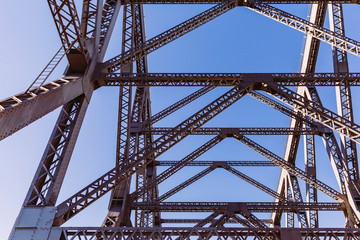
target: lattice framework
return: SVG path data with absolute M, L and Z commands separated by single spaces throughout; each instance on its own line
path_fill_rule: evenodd
M 77 13 L 74 0 L 47 0 L 62 44 L 60 49 L 26 91 L 0 101 L 0 141 L 60 106 L 61 111 L 9 239 L 21 239 L 25 236 L 31 239 L 188 239 L 192 238 L 277 239 L 360 239 L 360 185 L 356 144 L 360 142 L 360 126 L 354 122 L 351 87 L 360 85 L 360 73 L 349 73 L 347 52 L 360 57 L 360 42 L 346 37 L 342 4 L 358 4 L 358 1 L 312 1 L 308 0 L 280 1 L 211 1 L 83 0 L 82 14 Z M 245 7 L 286 25 L 306 34 L 306 40 L 300 73 L 149 73 L 147 55 L 236 7 Z M 116 158 L 116 166 L 60 204 L 58 197 L 85 114 L 94 90 L 103 86 L 119 86 L 119 110 Z M 167 199 L 217 169 L 223 169 L 275 198 L 273 202 L 168 202 Z M 246 95 L 250 96 L 290 117 L 291 121 L 289 128 L 207 128 L 202 126 Z M 212 4 L 216 5 L 186 21 L 150 39 L 146 40 L 143 4 L 162 4 L 175 3 Z M 196 161 L 198 157 L 227 138 L 233 138 L 264 157 L 270 161 Z M 111 196 L 108 213 L 100 228 L 75 228 L 60 226 L 111 190 Z M 151 110 L 150 86 L 203 86 L 198 90 L 154 115 Z M 174 127 L 153 127 L 154 124 L 216 88 L 223 86 L 231 87 L 228 91 Z M 316 177 L 315 135 L 322 137 L 340 190 L 336 190 Z M 211 139 L 179 161 L 161 161 L 156 159 L 189 135 L 214 135 Z M 234 168 L 234 166 L 280 166 L 281 173 L 277 190 L 273 190 L 261 182 Z M 284 158 L 277 155 L 244 135 L 288 135 Z M 163 194 L 159 194 L 159 184 L 171 177 L 180 170 L 189 166 L 207 166 L 207 168 Z M 122 8 L 123 14 L 122 51 L 118 56 L 103 61 L 119 12 Z M 320 41 L 330 44 L 333 49 L 334 73 L 314 73 Z M 342 229 L 319 228 L 319 211 L 340 211 L 344 213 L 346 224 Z M 278 3 L 312 4 L 310 19 L 306 20 L 281 10 L 272 5 Z M 317 92 L 316 86 L 335 86 L 338 111 L 334 112 L 324 107 Z M 200 219 L 162 219 L 161 212 L 173 212 L 209 212 L 208 218 Z M 63 77 L 51 82 L 45 82 L 64 56 L 68 58 L 69 65 Z M 301 136 L 304 136 L 305 170 L 298 167 L 295 161 Z M 193 224 L 194 228 L 164 227 L 166 223 L 180 223 Z M 317 196 L 319 190 L 334 200 L 330 203 L 319 202 Z M 259 219 L 256 212 L 271 212 L 271 219 Z M 330 30 L 323 27 L 327 10 L 330 17 Z M 169 166 L 166 170 L 158 174 L 157 166 Z M 306 186 L 305 195 L 299 184 L 299 180 L 304 181 Z M 241 228 L 228 228 L 229 224 L 240 224 Z M 296 86 L 296 91 L 290 90 L 288 86 Z M 339 143 L 334 134 L 340 134 Z M 284 215 L 286 224 L 280 223 Z M 135 185 L 135 190 L 131 191 L 130 185 Z

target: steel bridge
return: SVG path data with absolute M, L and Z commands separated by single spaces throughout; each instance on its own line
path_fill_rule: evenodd
M 35 80 L 20 93 L 0 101 L 0 140 L 4 139 L 58 108 L 60 112 L 17 219 L 8 239 L 60 240 L 69 239 L 324 239 L 360 239 L 360 185 L 357 146 L 360 141 L 360 126 L 355 122 L 351 89 L 360 86 L 360 73 L 350 73 L 348 53 L 360 58 L 360 42 L 346 36 L 345 31 L 343 3 L 359 9 L 360 0 L 102 0 L 83 0 L 81 11 L 77 11 L 74 0 L 46 0 L 62 44 Z M 152 73 L 146 56 L 237 7 L 246 8 L 305 34 L 305 42 L 299 72 L 289 73 Z M 116 145 L 116 158 L 112 168 L 66 199 L 59 201 L 59 195 L 82 124 L 94 91 L 104 87 L 115 87 L 119 89 L 119 101 Z M 200 201 L 171 201 L 173 196 L 209 174 L 219 170 L 240 179 L 270 197 L 273 201 L 255 201 L 211 202 L 206 199 Z M 249 96 L 290 118 L 290 125 L 281 127 L 203 126 L 246 96 Z M 208 4 L 207 10 L 149 39 L 145 35 L 144 4 Z M 200 159 L 202 155 L 220 143 L 225 144 L 230 138 L 259 154 L 263 160 Z M 111 195 L 107 214 L 101 226 L 68 227 L 63 225 L 108 193 Z M 150 88 L 165 87 L 197 87 L 192 93 L 153 114 Z M 158 126 L 162 119 L 173 117 L 177 112 L 219 88 L 224 90 L 221 94 L 174 126 Z M 206 135 L 208 139 L 192 151 L 182 149 L 185 155 L 177 159 L 163 159 L 161 155 L 191 135 Z M 324 166 L 316 162 L 315 137 L 323 140 L 332 173 L 328 173 L 337 183 L 336 188 L 326 179 L 318 178 L 317 173 Z M 272 176 L 278 183 L 275 190 L 268 183 L 251 176 L 238 167 L 268 167 L 280 169 L 280 175 Z M 283 135 L 287 137 L 284 156 L 280 156 L 255 140 L 265 135 Z M 315 72 L 321 42 L 331 46 L 333 71 L 326 73 Z M 122 15 L 122 31 L 121 52 L 110 58 L 105 58 L 118 16 Z M 309 19 L 304 19 L 279 9 L 277 4 L 308 4 L 311 8 Z M 337 112 L 325 107 L 317 90 L 321 87 L 335 88 Z M 201 171 L 165 191 L 160 184 L 187 170 L 201 167 Z M 322 212 L 343 214 L 345 224 L 334 229 L 322 223 Z M 50 78 L 62 61 L 67 61 L 67 67 L 63 76 L 57 79 Z M 297 154 L 302 137 L 304 144 L 304 157 L 300 160 Z M 327 14 L 329 19 L 329 29 L 324 22 Z

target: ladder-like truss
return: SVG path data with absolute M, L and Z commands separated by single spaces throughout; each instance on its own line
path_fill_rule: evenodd
M 360 73 L 349 73 L 348 53 L 360 58 L 360 42 L 345 36 L 343 4 L 351 4 L 359 9 L 360 0 L 130 0 L 84 0 L 81 14 L 77 12 L 74 0 L 47 0 L 62 46 L 29 88 L 23 92 L 0 101 L 0 141 L 59 107 L 60 113 L 53 130 L 9 239 L 59 240 L 70 239 L 317 239 L 360 239 L 360 185 L 357 146 L 360 141 L 360 125 L 354 122 L 351 87 L 360 86 Z M 306 37 L 299 73 L 150 73 L 147 55 L 237 7 L 246 8 L 304 33 Z M 115 166 L 61 203 L 58 198 L 85 115 L 94 90 L 106 86 L 119 87 L 119 101 Z M 273 197 L 272 202 L 207 202 L 167 201 L 171 197 L 219 168 Z M 204 125 L 245 96 L 249 96 L 290 117 L 290 127 L 209 127 Z M 211 4 L 209 9 L 150 39 L 146 39 L 143 4 Z M 225 139 L 234 139 L 256 152 L 269 161 L 199 160 L 197 159 Z M 107 215 L 100 227 L 67 227 L 61 226 L 107 193 L 111 193 Z M 201 87 L 194 92 L 155 114 L 152 113 L 150 89 L 158 86 L 179 87 Z M 157 123 L 208 93 L 213 93 L 215 88 L 225 88 L 221 95 L 173 127 L 159 127 Z M 322 139 L 338 185 L 336 189 L 324 179 L 317 178 L 315 137 Z M 191 152 L 183 149 L 186 154 L 181 160 L 160 160 L 161 155 L 190 135 L 212 135 Z M 281 167 L 277 189 L 272 189 L 267 183 L 254 178 L 239 170 L 238 166 L 257 167 Z M 252 139 L 251 135 L 287 135 L 284 157 L 280 156 Z M 321 41 L 331 45 L 332 49 L 334 71 L 330 73 L 314 73 Z M 121 53 L 109 59 L 104 60 L 118 15 L 122 15 L 122 46 Z M 164 191 L 158 186 L 180 171 L 191 167 L 203 167 L 203 169 L 171 189 Z M 312 4 L 309 19 L 304 19 L 277 8 L 275 4 Z M 325 107 L 316 89 L 322 86 L 335 87 L 337 113 Z M 330 228 L 321 223 L 321 212 L 343 212 L 345 224 L 336 228 Z M 65 55 L 69 63 L 64 76 L 56 80 L 46 81 Z M 304 163 L 296 162 L 301 136 L 304 142 Z M 165 217 L 167 212 L 184 213 L 201 213 L 206 215 L 177 215 L 173 218 Z M 319 201 L 318 193 L 328 197 L 328 202 Z M 330 21 L 328 30 L 324 23 L 327 12 Z M 268 213 L 269 219 L 263 219 L 259 213 Z

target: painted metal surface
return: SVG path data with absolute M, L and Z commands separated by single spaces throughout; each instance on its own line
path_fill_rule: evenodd
M 63 104 L 62 109 L 9 239 L 140 239 L 144 238 L 159 239 L 221 238 L 246 239 L 360 239 L 360 214 L 359 207 L 360 192 L 356 146 L 360 141 L 360 126 L 353 121 L 350 86 L 360 86 L 360 73 L 349 73 L 347 67 L 347 52 L 359 56 L 360 43 L 345 36 L 341 4 L 359 3 L 355 1 L 268 0 L 264 1 L 142 0 L 119 1 L 115 0 L 87 0 L 83 2 L 83 8 L 80 22 L 73 0 L 47 0 L 69 63 L 65 76 L 55 81 L 30 88 L 24 92 L 0 101 L 0 140 L 8 136 Z M 307 34 L 300 73 L 149 73 L 147 55 L 238 6 L 243 6 Z M 57 199 L 88 106 L 94 90 L 103 86 L 118 86 L 120 90 L 117 144 L 115 167 L 61 203 Z M 219 169 L 227 171 L 273 197 L 274 202 L 167 202 L 166 200 L 202 178 Z M 291 123 L 289 128 L 202 127 L 205 124 L 246 95 L 250 96 L 290 117 Z M 162 4 L 175 3 L 217 3 L 217 5 L 153 38 L 146 41 L 143 4 Z M 224 161 L 196 160 L 202 155 L 224 140 L 232 137 L 270 161 Z M 110 191 L 112 192 L 107 215 L 101 227 L 59 227 Z M 150 89 L 154 86 L 204 86 L 198 90 L 166 108 L 152 115 Z M 153 127 L 157 123 L 216 88 L 222 86 L 232 88 L 175 127 Z M 322 137 L 338 184 L 339 191 L 316 177 L 315 136 Z M 215 135 L 181 160 L 158 160 L 157 158 L 190 135 Z M 282 168 L 277 190 L 235 168 L 236 166 L 269 167 L 278 167 Z M 122 53 L 111 59 L 103 61 L 121 7 L 123 7 L 123 37 Z M 284 158 L 278 155 L 244 135 L 288 135 Z M 334 73 L 315 73 L 315 69 L 320 40 L 333 45 L 334 61 Z M 339 211 L 344 213 L 347 227 L 339 229 L 319 228 L 318 211 Z M 313 3 L 309 21 L 300 18 L 276 8 L 268 3 Z M 159 185 L 188 166 L 207 167 L 160 195 Z M 335 113 L 323 106 L 315 86 L 337 87 L 339 112 Z M 162 218 L 161 212 L 208 212 L 207 217 L 200 219 L 189 218 L 171 219 Z M 304 135 L 305 169 L 301 168 L 296 160 L 300 137 Z M 318 190 L 332 198 L 333 202 L 319 202 L 317 198 Z M 162 227 L 167 223 L 178 224 L 194 224 L 194 228 Z M 331 14 L 330 30 L 323 27 L 327 8 Z M 51 70 L 58 62 L 58 52 L 45 68 Z M 272 213 L 272 219 L 262 219 L 257 216 L 259 212 Z M 229 228 L 227 224 L 240 224 L 244 228 Z M 342 142 L 339 146 L 335 134 L 339 134 Z M 158 174 L 157 167 L 169 167 Z M 299 179 L 305 182 L 305 194 Z M 289 86 L 297 86 L 297 91 L 290 90 Z

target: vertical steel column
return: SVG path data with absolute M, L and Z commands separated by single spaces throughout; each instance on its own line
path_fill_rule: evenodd
M 285 214 L 285 221 L 286 225 L 284 225 L 288 228 L 293 228 L 294 226 L 294 212 L 287 211 Z M 286 178 L 285 181 L 285 188 L 286 190 L 285 195 L 286 199 L 293 200 L 292 197 L 292 192 L 291 190 L 289 178 Z
M 132 124 L 137 127 L 143 127 L 147 128 L 152 126 L 148 124 L 143 124 L 144 122 L 149 123 L 152 115 L 151 109 L 150 92 L 149 87 L 137 87 L 135 95 L 133 112 L 132 115 Z M 143 6 L 137 3 L 134 7 L 134 36 L 135 46 L 139 46 L 146 41 L 145 36 L 145 28 Z M 156 168 L 154 164 L 154 156 L 150 155 L 144 162 L 145 168 L 137 172 L 136 177 L 136 189 L 139 189 L 146 185 L 148 181 L 156 177 Z M 148 227 L 156 225 L 160 225 L 160 220 L 157 213 L 141 210 L 135 210 L 135 226 L 142 227 Z M 136 151 L 143 148 L 147 145 L 152 143 L 153 137 L 151 132 L 143 133 L 136 132 L 134 136 L 136 144 Z M 137 200 L 139 202 L 145 202 L 154 201 L 158 196 L 157 186 L 143 192 Z M 136 65 L 137 73 L 148 73 L 148 68 L 147 57 L 145 56 L 136 61 Z M 150 162 L 150 164 L 146 163 Z
M 303 53 L 302 64 L 300 70 L 301 73 L 311 73 L 315 72 L 315 68 L 320 44 L 320 40 L 314 38 L 310 35 L 306 35 L 306 39 Z M 312 4 L 310 12 L 309 21 L 317 25 L 322 26 L 326 15 L 327 4 L 323 3 L 318 4 Z M 288 138 L 284 159 L 289 160 L 295 162 L 296 153 L 299 145 L 300 135 L 291 136 L 291 134 Z M 286 191 L 286 188 L 282 187 L 282 181 L 285 181 L 286 173 L 282 170 L 283 173 L 279 182 L 278 193 L 282 193 L 282 191 Z M 273 214 L 272 218 L 275 225 L 280 225 L 280 214 L 278 211 Z M 307 87 L 297 87 L 297 93 L 303 96 L 306 96 Z M 290 127 L 301 127 L 302 125 L 301 121 L 293 119 L 291 121 Z M 312 190 L 316 192 L 316 190 L 314 187 L 307 184 L 307 188 L 312 188 Z M 304 148 L 307 153 L 307 149 L 308 145 L 304 144 Z M 316 91 L 315 87 L 311 87 L 310 91 Z M 306 140 L 312 136 L 303 136 Z M 317 199 L 312 199 L 308 198 L 316 203 Z M 308 147 L 314 148 L 314 145 Z
M 289 183 L 292 183 L 290 184 L 289 184 L 292 195 L 293 200 L 296 202 L 301 203 L 303 202 L 303 200 L 299 184 L 297 177 L 291 174 L 289 174 L 288 179 L 289 179 Z M 299 212 L 298 210 L 297 214 L 299 223 L 299 226 L 303 228 L 307 228 L 308 226 L 307 216 L 306 216 L 305 212 Z
M 320 44 L 319 40 L 307 35 L 306 40 L 302 64 L 300 72 L 305 73 L 311 73 L 315 72 L 316 63 Z M 308 175 L 316 177 L 315 147 L 315 139 L 314 135 L 304 135 L 304 150 L 305 170 Z M 321 3 L 317 4 L 313 4 L 311 8 L 310 17 L 310 21 L 319 26 L 323 26 L 325 18 L 327 7 L 326 3 Z M 317 189 L 313 186 L 306 183 L 306 202 L 313 203 L 317 203 Z M 308 223 L 308 227 L 318 227 L 318 213 L 315 209 L 315 211 L 308 210 L 306 212 Z M 315 87 L 308 87 L 307 90 L 311 93 L 312 92 L 318 97 L 317 92 Z M 311 96 L 307 96 L 307 91 L 304 91 L 304 96 L 315 101 L 320 102 L 319 98 L 315 98 Z M 308 127 L 308 125 L 304 123 L 303 128 Z
M 346 138 L 342 135 L 340 135 L 342 149 L 343 153 L 348 165 L 348 175 L 351 180 L 358 180 L 359 178 L 357 152 L 356 143 Z M 350 121 L 354 121 L 352 106 L 351 93 L 350 86 L 337 86 L 336 89 L 337 110 L 339 115 L 349 120 Z M 340 3 L 333 3 L 329 5 L 329 11 L 330 29 L 341 36 L 345 36 L 344 22 L 342 4 Z M 335 47 L 332 47 L 333 53 L 334 73 L 349 73 L 347 53 Z
M 126 86 L 121 86 L 119 90 L 119 99 L 118 122 L 116 157 L 116 167 L 122 164 L 127 165 L 126 161 L 129 156 L 131 147 L 130 134 L 130 121 L 132 106 L 131 108 L 132 96 L 132 87 Z M 130 212 L 127 205 L 127 197 L 130 188 L 131 178 L 130 178 L 117 185 L 117 186 L 112 192 L 108 213 L 102 225 L 105 227 L 126 226 L 131 226 L 130 219 Z M 134 46 L 133 8 L 133 6 L 126 4 L 128 5 L 124 5 L 123 18 L 122 45 L 122 52 L 126 52 Z M 133 72 L 133 64 L 129 64 L 121 69 L 121 72 L 129 73 Z
M 314 135 L 307 135 L 305 136 L 304 137 L 304 148 L 305 166 L 305 170 L 309 176 L 313 176 L 316 180 L 316 168 L 315 147 L 315 139 Z M 317 228 L 319 227 L 318 222 L 318 211 L 316 210 L 308 210 L 307 212 L 308 226 L 311 228 Z M 317 201 L 317 192 L 316 188 L 308 184 L 306 184 L 306 202 L 311 203 L 316 203 Z
M 100 52 L 99 56 L 99 60 L 103 59 L 107 49 L 116 21 L 120 8 L 121 5 L 120 0 L 106 0 L 104 5 L 103 8 L 101 22 L 101 27 L 99 30 L 99 43 L 98 48 Z

